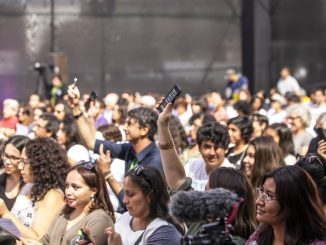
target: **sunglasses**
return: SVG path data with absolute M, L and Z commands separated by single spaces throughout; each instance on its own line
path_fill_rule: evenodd
M 130 172 L 137 176 L 141 175 L 144 169 L 145 168 L 141 165 L 137 164 L 135 167 L 130 170 Z
M 86 161 L 82 160 L 77 163 L 78 166 L 82 166 L 85 169 L 91 171 L 95 171 L 96 162 L 94 161 Z
M 311 153 L 304 156 L 297 156 L 297 163 L 300 162 L 308 162 L 310 164 L 314 163 L 316 161 L 324 167 L 325 167 L 321 160 L 320 159 L 316 154 Z
M 134 175 L 138 177 L 142 177 L 142 179 L 143 179 L 148 183 L 151 188 L 152 188 L 153 185 L 152 184 L 151 180 L 145 175 L 144 171 L 144 167 L 141 165 L 137 164 L 135 167 L 130 170 L 130 172 Z

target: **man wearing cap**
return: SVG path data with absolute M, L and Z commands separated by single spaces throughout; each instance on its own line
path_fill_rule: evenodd
M 225 77 L 227 81 L 227 85 L 225 91 L 225 95 L 227 100 L 232 99 L 236 101 L 238 100 L 238 95 L 240 90 L 242 89 L 247 90 L 248 88 L 248 79 L 240 73 L 239 73 L 234 69 L 228 69 L 226 72 L 226 73 Z

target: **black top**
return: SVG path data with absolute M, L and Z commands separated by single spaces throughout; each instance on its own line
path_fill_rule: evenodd
M 228 159 L 230 163 L 234 164 L 234 166 L 238 169 L 240 169 L 241 163 L 245 156 L 246 150 L 246 149 L 239 153 L 240 154 L 235 154 L 234 151 L 234 147 L 233 147 L 229 149 L 227 155 L 227 159 Z
M 5 193 L 6 181 L 6 177 L 7 175 L 5 173 L 0 175 L 0 199 L 1 197 L 4 201 L 8 209 L 8 210 L 12 210 L 11 209 L 13 206 L 16 200 L 17 196 L 12 199 L 8 198 Z

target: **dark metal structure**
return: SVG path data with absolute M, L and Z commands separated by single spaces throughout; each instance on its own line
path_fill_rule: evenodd
M 227 68 L 237 68 L 250 78 L 250 90 L 267 89 L 276 84 L 279 74 L 279 69 L 284 65 L 290 66 L 303 87 L 308 88 L 325 85 L 326 61 L 325 49 L 326 1 L 319 0 L 194 0 L 0 0 L 0 79 L 1 87 L 0 100 L 6 97 L 13 97 L 23 101 L 31 93 L 35 91 L 37 74 L 32 67 L 35 62 L 46 64 L 48 77 L 52 72 L 51 67 L 60 67 L 60 72 L 65 74 L 68 83 L 77 75 L 82 92 L 96 90 L 101 96 L 111 91 L 120 92 L 151 92 L 166 93 L 176 81 L 180 84 L 184 92 L 197 95 L 213 90 L 223 90 L 225 85 L 224 73 Z
M 6 1 L 0 5 L 0 25 L 2 29 L 0 33 L 0 55 L 7 52 L 9 58 L 0 60 L 0 65 L 8 62 L 13 69 L 0 71 L 0 79 L 8 89 L 7 92 L 12 96 L 22 99 L 34 91 L 37 74 L 31 68 L 34 62 L 40 62 L 47 65 L 55 63 L 49 52 L 59 52 L 65 54 L 68 59 L 68 83 L 76 75 L 79 79 L 79 84 L 84 92 L 95 90 L 102 95 L 111 91 L 121 92 L 125 91 L 153 92 L 166 93 L 174 83 L 178 82 L 186 93 L 199 94 L 212 90 L 224 88 L 224 71 L 230 67 L 241 68 L 241 43 L 240 28 L 241 0 L 235 0 L 100 0 L 28 0 L 24 1 Z M 47 67 L 48 76 L 52 70 Z

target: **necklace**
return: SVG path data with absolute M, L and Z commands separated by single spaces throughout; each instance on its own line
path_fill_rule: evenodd
M 137 220 L 133 219 L 135 218 L 133 216 L 130 221 L 130 224 L 129 224 L 132 231 L 146 230 L 148 226 L 151 222 L 152 221 L 151 219 L 143 225 L 139 224 L 139 221 L 137 225 Z

